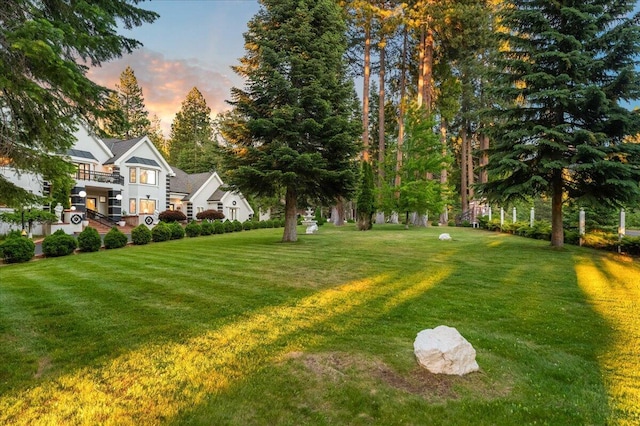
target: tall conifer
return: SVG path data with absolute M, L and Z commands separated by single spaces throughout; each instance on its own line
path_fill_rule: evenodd
M 563 246 L 563 226 L 562 205 L 566 198 L 592 204 L 619 205 L 640 198 L 640 145 L 625 142 L 625 136 L 636 132 L 638 115 L 620 105 L 624 100 L 637 99 L 640 94 L 640 77 L 635 67 L 640 50 L 639 15 L 631 15 L 636 2 L 632 0 L 557 2 L 542 0 L 513 0 L 503 11 L 503 26 L 509 30 L 502 33 L 503 45 L 494 82 L 496 93 L 508 102 L 506 107 L 496 107 L 495 123 L 492 127 L 494 146 L 490 151 L 488 168 L 490 181 L 481 188 L 490 199 L 505 201 L 529 195 L 547 194 L 552 200 L 552 246 Z

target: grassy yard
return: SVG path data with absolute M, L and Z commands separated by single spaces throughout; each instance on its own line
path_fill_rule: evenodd
M 282 229 L 268 229 L 174 241 L 0 267 L 0 424 L 48 425 L 69 424 L 143 425 L 148 424 L 267 425 L 405 425 L 640 424 L 640 262 L 575 246 L 556 251 L 545 242 L 469 229 L 447 228 L 454 241 L 438 241 L 439 229 L 410 229 L 389 225 L 364 232 L 325 225 L 317 235 L 301 235 L 298 244 L 279 244 Z M 455 327 L 475 346 L 481 371 L 463 377 L 434 375 L 416 365 L 412 345 L 418 331 L 443 324 Z

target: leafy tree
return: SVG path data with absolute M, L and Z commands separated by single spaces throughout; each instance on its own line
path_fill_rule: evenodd
M 104 116 L 108 90 L 90 81 L 86 75 L 87 69 L 86 63 L 95 66 L 129 52 L 139 46 L 138 41 L 116 34 L 118 24 L 127 29 L 156 20 L 158 15 L 137 7 L 137 0 L 106 0 L 91 3 L 91 7 L 81 7 L 75 2 L 56 0 L 37 2 L 25 0 L 4 0 L 0 9 L 0 107 L 0 162 L 8 164 L 20 173 L 36 173 L 56 187 L 58 183 L 68 184 L 73 167 L 57 153 L 65 153 L 74 143 L 73 133 L 81 119 L 94 125 L 97 118 Z M 0 204 L 15 205 L 36 200 L 31 194 L 0 175 Z
M 373 170 L 369 162 L 363 160 L 361 168 L 361 178 L 359 190 L 356 203 L 358 219 L 357 225 L 359 230 L 368 230 L 372 228 L 372 217 L 375 212 L 374 187 L 374 183 Z
M 216 142 L 214 142 L 211 115 L 211 110 L 207 105 L 202 93 L 194 86 L 181 104 L 181 110 L 177 113 L 171 126 L 171 131 L 169 147 L 169 162 L 188 173 L 206 172 L 216 168 L 217 158 Z
M 262 8 L 249 23 L 245 39 L 246 53 L 234 70 L 248 81 L 244 90 L 236 88 L 232 90 L 233 119 L 224 121 L 221 130 L 229 144 L 227 152 L 228 169 L 227 182 L 247 193 L 262 196 L 285 195 L 285 225 L 283 236 L 284 242 L 297 240 L 296 223 L 298 201 L 333 202 L 339 197 L 351 194 L 355 185 L 354 157 L 358 150 L 357 140 L 359 129 L 355 111 L 353 83 L 346 78 L 346 69 L 343 57 L 346 50 L 345 27 L 340 10 L 333 0 L 265 0 Z
M 113 113 L 113 119 L 106 120 L 104 124 L 104 130 L 109 136 L 125 140 L 146 135 L 149 131 L 151 124 L 149 118 L 149 114 L 145 106 L 143 93 L 132 68 L 128 65 L 125 70 L 121 73 L 119 82 L 116 86 L 116 90 L 109 97 L 109 103 Z
M 161 122 L 158 116 L 154 114 L 151 120 L 151 122 L 146 133 L 149 138 L 161 154 L 166 158 L 168 158 L 168 142 L 163 133 L 161 127 Z
M 497 94 L 510 103 L 497 109 L 493 129 L 495 146 L 491 149 L 488 167 L 490 181 L 481 187 L 488 198 L 503 202 L 529 195 L 547 194 L 552 200 L 552 246 L 563 246 L 562 207 L 565 197 L 582 203 L 612 205 L 629 203 L 640 198 L 640 146 L 625 141 L 626 136 L 637 132 L 638 115 L 620 106 L 619 101 L 637 98 L 640 92 L 640 77 L 634 65 L 640 51 L 640 15 L 631 15 L 636 1 L 565 2 L 523 1 L 517 0 L 503 10 L 503 24 L 511 30 L 502 34 L 505 48 L 501 51 L 494 81 Z

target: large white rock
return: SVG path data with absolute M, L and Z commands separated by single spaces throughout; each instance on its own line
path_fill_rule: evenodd
M 452 240 L 451 235 L 447 233 L 443 233 L 439 235 L 439 240 L 444 241 L 448 241 Z
M 414 343 L 414 351 L 419 363 L 433 373 L 439 374 L 462 375 L 479 370 L 479 367 L 475 359 L 476 355 L 476 351 L 468 341 L 454 328 L 442 325 L 432 329 L 427 329 L 423 330 L 418 333 Z

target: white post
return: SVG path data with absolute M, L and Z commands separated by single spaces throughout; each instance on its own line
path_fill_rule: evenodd
M 488 206 L 488 218 L 490 222 L 492 219 L 492 210 L 491 206 Z
M 535 215 L 535 211 L 534 207 L 531 207 L 530 214 L 530 227 L 533 227 L 534 225 Z
M 504 224 L 504 208 L 501 207 L 500 212 L 500 222 L 501 228 Z
M 620 238 L 624 237 L 626 233 L 626 214 L 624 209 L 621 209 L 620 214 L 619 223 L 619 227 L 618 231 L 619 237 Z
M 581 247 L 582 243 L 582 240 L 585 234 L 585 212 L 583 208 L 581 208 L 579 214 L 579 244 Z
M 513 207 L 513 222 L 514 224 L 517 220 L 516 209 L 516 207 Z

